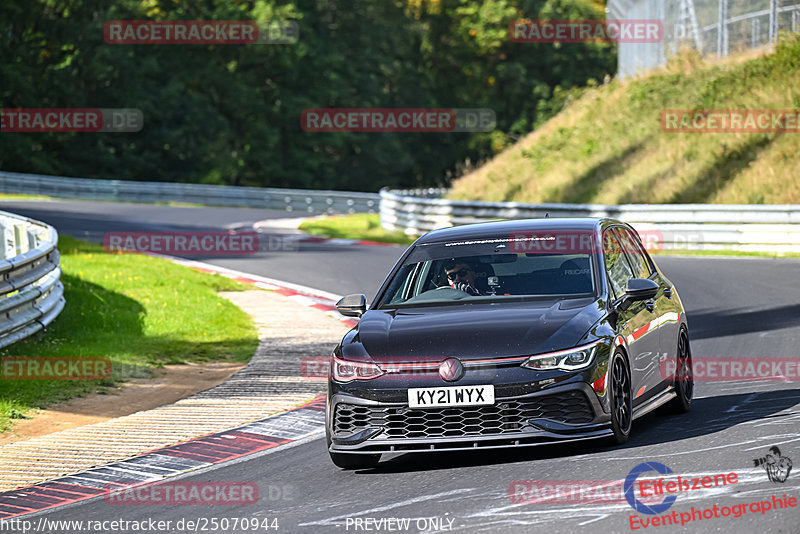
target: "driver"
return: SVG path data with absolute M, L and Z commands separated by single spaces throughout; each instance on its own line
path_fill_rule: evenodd
M 444 266 L 450 286 L 454 289 L 460 290 L 472 295 L 478 296 L 482 293 L 475 287 L 476 271 L 475 263 L 458 259 L 453 259 L 446 262 Z

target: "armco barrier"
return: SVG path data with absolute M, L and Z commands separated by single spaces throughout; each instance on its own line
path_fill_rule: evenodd
M 394 190 L 384 189 L 380 193 L 381 198 L 380 209 L 381 224 L 387 230 L 404 232 L 409 235 L 419 235 L 437 228 L 502 219 L 515 219 L 553 217 L 611 217 L 630 223 L 642 234 L 658 239 L 650 245 L 667 250 L 727 250 L 769 252 L 800 252 L 800 205 L 724 205 L 702 204 L 642 205 L 556 204 L 528 204 L 509 202 L 456 201 L 441 198 L 447 191 L 442 189 Z
M 55 319 L 64 307 L 63 286 L 60 280 L 59 253 L 57 247 L 57 232 L 49 225 L 10 213 L 0 211 L 0 231 L 2 238 L 0 245 L 0 348 L 25 338 L 42 329 Z
M 134 202 L 176 202 L 292 211 L 304 215 L 379 212 L 383 228 L 418 236 L 432 229 L 491 220 L 554 217 L 611 217 L 631 223 L 640 233 L 647 232 L 648 244 L 668 250 L 726 250 L 800 253 L 800 205 L 724 205 L 702 204 L 642 205 L 556 204 L 528 204 L 509 202 L 456 201 L 444 199 L 445 189 L 392 190 L 385 187 L 379 194 L 356 192 L 306 190 L 71 178 L 0 172 L 0 193 L 42 195 L 59 198 L 110 200 Z
M 0 193 L 34 195 L 91 200 L 107 200 L 131 202 L 175 202 L 222 206 L 243 207 L 293 211 L 306 215 L 344 213 L 377 213 L 379 206 L 379 195 L 374 193 L 246 187 L 215 185 L 72 178 L 4 172 L 0 171 Z

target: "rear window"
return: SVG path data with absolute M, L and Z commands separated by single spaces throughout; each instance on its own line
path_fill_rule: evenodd
M 543 253 L 508 252 L 515 249 L 504 239 L 488 239 L 470 242 L 418 245 L 394 276 L 382 298 L 379 307 L 392 307 L 433 303 L 442 304 L 467 301 L 516 300 L 529 297 L 546 297 L 581 298 L 595 294 L 595 267 L 590 252 L 574 253 Z

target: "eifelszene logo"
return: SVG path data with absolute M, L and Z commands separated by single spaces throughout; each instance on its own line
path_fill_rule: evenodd
M 792 468 L 792 460 L 785 456 L 782 456 L 780 450 L 777 446 L 772 446 L 765 457 L 758 458 L 753 460 L 755 467 L 763 466 L 771 482 L 780 483 L 784 483 L 787 479 Z
M 699 476 L 673 475 L 673 471 L 665 465 L 657 462 L 645 462 L 634 467 L 629 473 L 624 482 L 623 493 L 630 506 L 638 512 L 650 515 L 658 515 L 669 509 L 675 503 L 678 493 L 701 491 L 705 489 L 729 485 L 738 483 L 738 476 L 735 472 L 707 474 Z M 668 476 L 654 479 L 637 480 L 642 474 L 652 471 Z M 638 496 L 645 498 L 657 498 L 662 495 L 666 496 L 660 503 L 653 503 L 651 499 L 647 502 L 637 499 L 635 490 L 638 485 Z
M 674 503 L 677 497 L 673 495 L 667 497 L 658 504 L 646 504 L 636 498 L 634 490 L 634 485 L 639 475 L 651 471 L 655 471 L 660 474 L 665 475 L 673 473 L 671 469 L 662 463 L 656 462 L 645 462 L 634 467 L 629 473 L 624 481 L 623 492 L 626 499 L 632 508 L 638 512 L 653 515 L 659 514 L 669 509 Z

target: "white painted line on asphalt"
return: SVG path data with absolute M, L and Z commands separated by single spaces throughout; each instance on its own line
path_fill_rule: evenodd
M 757 394 L 756 393 L 752 393 L 746 397 L 740 402 L 732 406 L 732 407 L 725 411 L 725 413 L 731 413 L 737 411 L 737 409 L 741 406 L 750 402 L 753 398 L 757 396 Z
M 800 441 L 800 438 L 795 438 L 795 439 L 771 442 L 770 440 L 770 444 L 775 445 L 782 445 L 796 441 Z M 746 451 L 761 450 L 765 447 L 762 445 L 760 446 L 752 447 L 747 449 L 743 449 Z M 769 436 L 764 438 L 765 440 L 780 439 L 780 436 Z M 796 435 L 794 434 L 786 436 L 789 437 L 793 437 Z
M 603 514 L 599 515 L 593 519 L 579 523 L 578 526 L 584 526 L 584 525 L 592 523 L 596 521 L 604 519 L 610 516 L 610 514 Z
M 742 445 L 746 445 L 758 442 L 762 437 L 749 440 L 717 446 L 689 450 L 670 453 L 658 453 L 658 457 L 678 456 L 686 454 L 695 454 L 699 452 L 704 452 L 738 446 Z M 617 457 L 604 457 L 602 461 L 610 460 L 623 461 L 640 460 L 638 459 L 652 460 L 654 454 L 647 454 L 649 455 Z M 559 460 L 563 460 L 563 458 L 559 458 Z
M 239 222 L 236 222 L 224 224 L 223 228 L 227 230 L 233 230 L 241 228 L 249 228 L 247 229 L 253 228 L 254 223 L 251 221 L 243 221 Z

